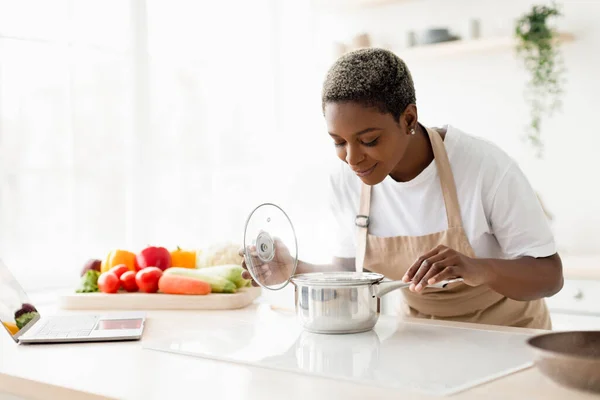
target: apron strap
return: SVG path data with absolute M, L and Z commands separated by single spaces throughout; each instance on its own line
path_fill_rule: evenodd
M 462 226 L 462 221 L 455 182 L 451 167 L 445 147 L 440 135 L 437 131 L 429 128 L 425 128 L 430 138 L 437 168 L 446 209 L 448 224 L 448 228 L 457 228 Z
M 363 183 L 361 186 L 360 202 L 359 209 L 359 215 L 356 216 L 355 223 L 357 227 L 355 268 L 357 272 L 363 272 L 363 268 L 366 251 L 366 247 L 368 231 L 370 207 L 371 193 L 371 186 Z

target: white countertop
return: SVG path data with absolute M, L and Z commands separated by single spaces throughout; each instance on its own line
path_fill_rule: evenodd
M 175 335 L 167 339 L 145 342 L 144 348 L 272 369 L 288 371 L 292 373 L 332 379 L 436 396 L 450 395 L 465 391 L 480 384 L 531 366 L 533 354 L 525 342 L 532 334 L 517 332 L 497 332 L 480 329 L 467 329 L 439 325 L 423 324 L 416 321 L 409 323 L 391 315 L 381 315 L 374 329 L 363 333 L 336 335 L 320 334 L 304 331 L 297 321 L 294 313 L 262 307 L 257 310 L 255 320 L 241 320 L 221 318 L 189 336 Z
M 142 341 L 116 343 L 65 344 L 18 346 L 6 334 L 0 341 L 0 393 L 12 393 L 31 399 L 69 398 L 168 399 L 197 398 L 226 399 L 265 399 L 270 398 L 330 400 L 335 398 L 354 399 L 374 398 L 389 399 L 405 398 L 407 393 L 397 390 L 339 381 L 244 365 L 148 350 L 142 346 L 158 339 L 172 338 L 176 336 L 189 337 L 199 330 L 214 326 L 219 319 L 228 318 L 253 321 L 259 311 L 269 305 L 254 305 L 242 310 L 197 312 L 191 311 L 149 311 L 146 329 Z M 478 399 L 484 396 L 494 399 L 518 398 L 539 399 L 597 399 L 598 397 L 561 387 L 548 380 L 534 368 L 529 368 L 458 394 L 452 397 L 459 399 Z M 489 327 L 444 322 L 418 321 L 427 324 L 458 326 L 470 328 L 526 332 L 518 328 Z M 409 398 L 428 399 L 432 396 L 411 393 Z

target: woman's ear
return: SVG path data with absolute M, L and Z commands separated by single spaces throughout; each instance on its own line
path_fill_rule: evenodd
M 407 107 L 401 116 L 401 128 L 405 129 L 406 134 L 410 134 L 411 129 L 415 129 L 418 121 L 418 115 L 416 105 L 410 103 Z M 404 120 L 404 123 L 402 123 L 402 120 Z

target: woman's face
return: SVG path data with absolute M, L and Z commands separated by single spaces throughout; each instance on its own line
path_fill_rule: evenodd
M 337 154 L 342 161 L 346 162 L 365 184 L 375 185 L 383 181 L 400 162 L 405 154 L 410 138 L 409 131 L 416 123 L 416 108 L 411 104 L 400 117 L 400 121 L 396 122 L 391 114 L 380 112 L 377 108 L 366 107 L 360 104 L 352 102 L 332 102 L 326 104 L 324 112 L 328 131 L 334 142 Z

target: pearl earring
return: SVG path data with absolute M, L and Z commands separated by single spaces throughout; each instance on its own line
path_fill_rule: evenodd
M 413 128 L 410 129 L 410 134 L 413 135 L 417 134 L 416 133 L 415 129 Z

